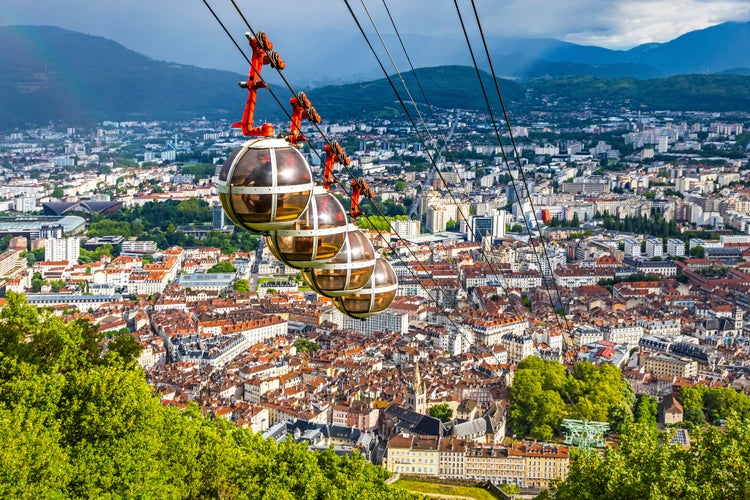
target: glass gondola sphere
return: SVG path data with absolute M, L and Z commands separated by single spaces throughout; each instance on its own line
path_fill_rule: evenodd
M 288 227 L 299 218 L 307 206 L 313 193 L 314 183 L 309 164 L 298 150 L 285 140 L 273 138 L 260 138 L 247 141 L 230 155 L 220 171 L 218 189 L 220 199 L 226 214 L 238 226 L 252 231 L 263 232 Z
M 317 268 L 302 271 L 302 277 L 309 286 L 321 295 L 332 298 L 350 294 L 364 287 L 372 275 L 376 261 L 375 252 L 372 244 L 365 234 L 354 226 L 350 224 L 343 247 L 336 256 Z
M 334 305 L 343 313 L 353 318 L 363 319 L 385 311 L 395 298 L 398 288 L 398 279 L 390 263 L 382 258 L 378 258 L 372 275 L 366 286 L 359 291 L 333 299 Z
M 316 187 L 313 197 L 308 206 L 297 221 L 285 228 L 268 232 L 266 242 L 270 251 L 280 262 L 293 268 L 304 269 L 319 267 L 339 253 L 346 239 L 348 223 L 347 215 L 342 205 L 333 194 L 321 187 Z

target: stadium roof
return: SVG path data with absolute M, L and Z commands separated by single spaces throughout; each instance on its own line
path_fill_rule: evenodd
M 87 200 L 78 202 L 48 202 L 42 204 L 45 215 L 61 215 L 72 212 L 80 212 L 90 214 L 111 213 L 123 207 L 123 201 L 97 201 Z
M 85 221 L 82 217 L 76 216 L 33 216 L 31 217 L 0 217 L 0 233 L 17 233 L 38 232 L 42 226 L 62 225 L 65 235 L 74 234 L 85 228 Z

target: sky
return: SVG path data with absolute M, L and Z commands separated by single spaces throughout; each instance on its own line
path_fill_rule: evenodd
M 643 43 L 669 41 L 687 32 L 730 21 L 750 22 L 750 0 L 475 0 L 486 36 L 554 38 L 584 45 L 593 45 L 614 49 L 627 49 Z M 202 0 L 0 0 L 0 25 L 26 24 L 55 26 L 112 39 L 131 49 L 156 59 L 213 68 L 246 72 L 246 65 Z M 303 54 L 327 49 L 325 33 L 359 33 L 344 0 L 235 0 L 254 30 L 265 30 L 282 55 L 281 47 Z M 384 35 L 391 29 L 384 5 L 388 7 L 401 34 L 440 35 L 462 37 L 453 1 L 447 0 L 348 0 L 363 26 L 371 30 L 365 6 Z M 230 0 L 207 0 L 233 35 L 243 44 L 242 35 L 247 29 Z M 458 0 L 466 23 L 473 19 L 470 0 Z

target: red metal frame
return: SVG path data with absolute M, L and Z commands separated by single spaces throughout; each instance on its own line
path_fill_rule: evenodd
M 350 185 L 352 189 L 351 200 L 350 217 L 355 218 L 364 214 L 359 208 L 359 201 L 361 196 L 365 196 L 371 198 L 373 194 L 367 182 L 360 178 L 356 180 L 352 180 Z
M 267 88 L 267 84 L 260 77 L 263 65 L 270 65 L 281 70 L 285 67 L 284 61 L 272 50 L 273 46 L 264 32 L 259 31 L 256 37 L 251 37 L 247 34 L 252 51 L 252 55 L 247 82 L 240 82 L 240 87 L 248 89 L 248 96 L 242 120 L 232 125 L 233 128 L 241 128 L 244 136 L 257 136 L 270 137 L 275 134 L 273 125 L 265 123 L 257 127 L 253 127 L 253 121 L 258 89 Z
M 350 163 L 350 160 L 337 141 L 332 141 L 331 143 L 324 146 L 325 154 L 324 174 L 323 179 L 325 189 L 330 189 L 331 185 L 338 183 L 338 182 L 333 173 L 334 164 L 339 163 L 347 167 Z
M 303 92 L 299 92 L 296 97 L 290 98 L 290 103 L 293 108 L 291 119 L 290 131 L 287 140 L 291 143 L 296 145 L 298 141 L 307 141 L 301 131 L 301 123 L 303 119 L 307 119 L 312 123 L 319 123 L 321 118 L 306 96 Z

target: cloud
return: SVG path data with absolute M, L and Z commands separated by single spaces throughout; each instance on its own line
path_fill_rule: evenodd
M 689 31 L 732 20 L 750 21 L 750 2 L 742 0 L 578 0 L 569 3 L 556 0 L 475 0 L 487 36 L 557 38 L 577 43 L 615 48 L 628 48 L 641 43 L 669 40 Z M 125 2 L 103 2 L 99 0 L 4 0 L 0 24 L 48 24 L 114 39 L 127 47 L 155 58 L 204 66 L 246 71 L 246 64 L 202 2 L 178 0 L 129 0 Z M 266 30 L 280 52 L 302 57 L 315 51 L 329 51 L 327 33 L 359 33 L 343 1 L 327 0 L 275 0 L 271 3 L 254 0 L 236 0 L 254 28 Z M 462 37 L 453 2 L 428 0 L 385 0 L 401 33 L 448 36 Z M 242 35 L 247 29 L 230 2 L 226 0 L 208 0 L 240 44 L 246 43 Z M 393 31 L 381 0 L 365 0 L 365 4 L 380 30 L 385 34 Z M 372 35 L 372 28 L 360 0 L 348 0 L 365 30 Z M 467 26 L 474 26 L 474 17 L 469 0 L 458 0 Z

